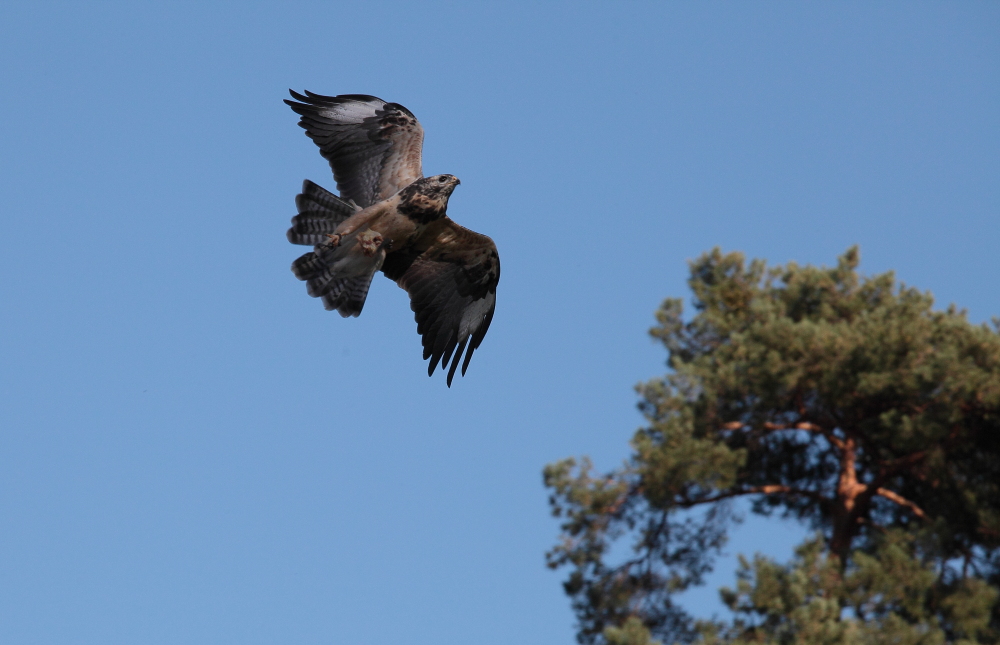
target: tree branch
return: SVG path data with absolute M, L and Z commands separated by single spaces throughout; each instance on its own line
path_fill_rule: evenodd
M 908 508 L 914 515 L 923 520 L 927 519 L 925 512 L 917 505 L 913 502 L 886 488 L 879 487 L 876 491 L 876 494 L 897 504 Z
M 641 495 L 645 489 L 640 485 L 633 487 L 631 486 L 602 511 L 605 514 L 609 514 L 613 515 L 619 511 L 626 501 L 636 495 Z
M 684 508 L 689 508 L 697 505 L 716 502 L 721 500 L 739 496 L 758 494 L 762 494 L 769 495 L 781 493 L 796 496 L 804 496 L 813 499 L 819 503 L 825 500 L 820 494 L 813 491 L 798 489 L 789 486 L 776 484 L 771 484 L 729 491 L 710 497 L 697 500 L 686 500 L 678 504 Z
M 830 431 L 826 430 L 819 425 L 809 422 L 802 422 L 792 425 L 778 424 L 765 422 L 764 427 L 769 430 L 775 431 L 784 430 L 802 430 L 815 433 L 820 434 L 832 445 L 838 449 L 843 450 L 845 446 L 844 442 Z
M 883 478 L 887 477 L 916 464 L 925 458 L 928 454 L 928 450 L 921 450 L 902 457 L 887 462 L 882 466 L 883 474 Z

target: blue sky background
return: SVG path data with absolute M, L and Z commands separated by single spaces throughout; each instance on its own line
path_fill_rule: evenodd
M 895 269 L 901 279 L 967 309 L 975 322 L 1000 314 L 1000 6 L 995 3 L 496 3 L 64 3 L 6 2 L 0 11 L 0 641 L 7 643 L 460 643 L 573 643 L 573 618 L 556 574 L 543 567 L 543 553 L 558 536 L 539 477 L 544 463 L 587 453 L 605 470 L 628 455 L 627 440 L 640 424 L 633 384 L 664 372 L 664 351 L 645 336 L 663 297 L 687 296 L 687 261 L 716 245 L 777 262 L 831 264 L 848 246 L 860 243 L 864 273 Z M 303 177 L 333 187 L 328 168 L 282 101 L 288 88 L 326 93 L 368 93 L 405 104 L 425 125 L 424 171 L 461 177 L 449 211 L 458 222 L 495 238 L 504 269 L 493 326 L 464 379 L 427 378 L 405 292 L 379 277 L 360 319 L 343 320 L 309 297 L 287 267 L 302 251 L 283 237 Z M 763 551 L 784 559 L 805 532 L 793 526 L 751 520 L 734 534 L 728 553 Z M 720 611 L 715 587 L 733 581 L 733 557 L 721 561 L 710 585 L 683 600 L 700 616 Z

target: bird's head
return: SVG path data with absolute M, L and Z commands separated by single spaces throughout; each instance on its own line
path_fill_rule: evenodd
M 458 177 L 448 174 L 419 178 L 400 192 L 401 202 L 398 210 L 412 219 L 425 223 L 445 216 L 450 195 L 460 183 Z

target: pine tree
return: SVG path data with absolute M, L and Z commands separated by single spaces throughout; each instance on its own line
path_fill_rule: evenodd
M 665 300 L 651 334 L 667 348 L 669 373 L 640 386 L 640 409 L 649 423 L 634 435 L 632 456 L 619 470 L 597 476 L 588 461 L 563 460 L 544 469 L 554 515 L 564 518 L 561 542 L 547 554 L 549 566 L 571 568 L 565 586 L 578 617 L 580 642 L 652 643 L 652 637 L 672 641 L 810 643 L 880 642 L 879 633 L 898 643 L 998 642 L 1000 623 L 997 595 L 1000 573 L 1000 320 L 991 327 L 971 324 L 960 310 L 933 311 L 931 295 L 897 284 L 892 273 L 862 279 L 857 272 L 857 248 L 847 250 L 834 269 L 790 264 L 769 269 L 763 261 L 745 262 L 741 254 L 707 253 L 690 266 L 695 315 L 685 323 L 680 299 Z M 674 594 L 702 581 L 734 520 L 731 505 L 736 498 L 748 498 L 754 513 L 795 518 L 816 530 L 819 538 L 804 545 L 788 566 L 758 558 L 741 569 L 737 589 L 724 592 L 724 599 L 738 616 L 731 624 L 697 623 L 671 601 Z M 632 557 L 614 558 L 611 547 L 631 540 Z

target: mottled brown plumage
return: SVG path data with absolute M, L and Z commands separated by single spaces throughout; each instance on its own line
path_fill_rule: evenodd
M 296 276 L 307 282 L 308 294 L 323 299 L 325 307 L 347 317 L 361 314 L 373 274 L 379 270 L 408 292 L 431 375 L 440 362 L 442 370 L 449 364 L 447 382 L 449 388 L 463 353 L 462 372 L 464 376 L 474 351 L 479 347 L 492 321 L 500 269 L 496 247 L 490 238 L 461 227 L 446 216 L 449 197 L 459 182 L 452 174 L 423 178 L 420 159 L 424 131 L 412 113 L 403 106 L 366 95 L 321 96 L 307 91 L 304 95 L 290 92 L 299 102 L 285 100 L 302 117 L 299 123 L 329 162 L 341 194 L 339 198 L 307 180 L 296 200 L 297 212 L 287 236 L 292 243 L 314 245 L 314 251 L 299 257 L 291 267 Z

